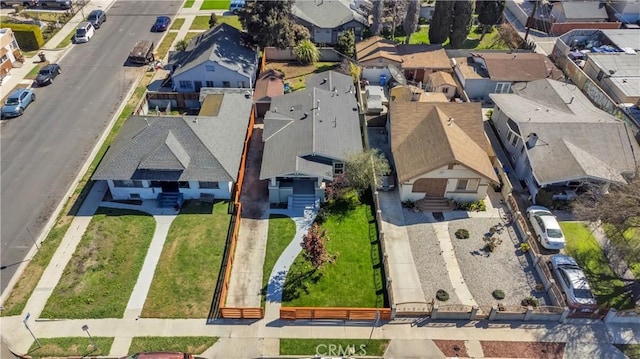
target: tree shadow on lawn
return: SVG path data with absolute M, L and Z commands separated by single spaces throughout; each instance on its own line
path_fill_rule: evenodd
M 207 202 L 196 200 L 186 200 L 183 204 L 180 210 L 180 214 L 212 214 L 215 203 L 216 203 L 221 201 Z
M 314 269 L 293 273 L 289 281 L 286 280 L 282 289 L 282 303 L 290 302 L 301 297 L 302 294 L 308 295 L 310 292 L 308 287 L 310 283 L 315 284 L 321 279 L 323 275 L 321 271 Z

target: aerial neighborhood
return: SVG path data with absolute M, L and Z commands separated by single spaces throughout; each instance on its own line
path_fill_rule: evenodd
M 640 358 L 640 172 L 640 7 L 636 1 L 416 0 L 175 0 L 156 2 L 112 0 L 5 0 L 0 15 L 0 86 L 2 101 L 2 247 L 0 313 L 2 358 L 92 357 L 150 359 L 293 357 L 342 358 Z

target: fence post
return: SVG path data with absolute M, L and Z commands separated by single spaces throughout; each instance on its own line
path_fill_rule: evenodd
M 479 307 L 477 306 L 472 306 L 472 308 L 470 314 L 469 320 L 474 320 L 476 316 L 479 309 Z
M 496 314 L 497 316 L 498 308 L 495 304 L 494 306 L 492 306 L 491 310 L 488 317 L 488 320 L 491 321 L 495 320 Z
M 612 319 L 616 317 L 616 313 L 617 313 L 616 309 L 612 308 L 611 308 L 607 314 L 605 316 L 603 320 L 605 324 L 608 324 Z
M 438 316 L 437 314 L 438 312 L 438 305 L 436 304 L 434 304 L 432 308 L 431 317 L 431 319 L 436 320 Z
M 568 307 L 564 307 L 563 310 L 562 314 L 561 312 L 560 322 L 564 323 L 566 321 L 567 317 L 570 312 L 570 311 Z M 606 323 L 606 318 L 605 316 L 604 322 Z
M 533 312 L 533 307 L 531 306 L 527 306 L 527 309 L 524 317 L 524 321 L 529 321 Z

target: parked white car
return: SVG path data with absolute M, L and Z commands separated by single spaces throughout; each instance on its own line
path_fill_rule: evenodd
M 528 217 L 532 225 L 534 231 L 540 244 L 545 248 L 553 250 L 559 250 L 565 248 L 565 238 L 560 226 L 555 216 L 551 212 L 550 210 L 545 207 L 539 206 L 530 206 L 526 211 Z
M 75 32 L 74 39 L 75 43 L 82 43 L 90 41 L 93 36 L 95 32 L 94 26 L 88 21 L 84 21 L 79 24 L 76 29 L 76 34 Z

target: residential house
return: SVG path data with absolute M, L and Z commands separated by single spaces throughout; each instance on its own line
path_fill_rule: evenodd
M 171 69 L 172 89 L 177 92 L 198 93 L 202 87 L 217 88 L 253 88 L 258 68 L 258 52 L 244 42 L 241 31 L 227 24 L 223 23 L 202 33 L 191 40 L 186 50 L 182 52 L 170 52 L 168 65 Z
M 391 79 L 392 75 L 390 67 L 400 69 L 405 78 L 416 83 L 425 83 L 429 74 L 440 71 L 452 72 L 450 60 L 441 45 L 421 45 L 417 44 L 405 45 L 400 45 L 379 36 L 375 36 L 356 43 L 356 58 L 363 71 L 361 77 L 371 83 L 381 83 L 381 76 L 385 76 L 383 82 Z
M 413 101 L 392 101 L 390 105 L 389 132 L 392 155 L 398 180 L 400 197 L 403 202 L 407 200 L 416 201 L 425 198 L 446 198 L 464 202 L 469 202 L 484 199 L 490 184 L 495 184 L 499 181 L 490 159 L 491 147 L 485 134 L 480 103 L 433 103 Z
M 334 181 L 334 176 L 343 171 L 345 157 L 350 153 L 359 152 L 363 150 L 358 109 L 352 77 L 331 71 L 310 75 L 306 80 L 306 88 L 273 98 L 270 110 L 265 114 L 263 135 L 264 147 L 260 179 L 268 179 L 269 203 L 287 203 L 293 208 L 318 201 L 324 201 L 324 191 L 326 183 Z
M 426 88 L 433 92 L 442 93 L 450 100 L 454 98 L 456 93 L 457 87 L 456 83 L 450 73 L 442 71 L 438 71 L 428 75 L 428 78 L 426 84 Z
M 305 27 L 309 30 L 312 41 L 318 44 L 336 44 L 339 36 L 343 31 L 353 30 L 356 40 L 362 39 L 364 29 L 368 28 L 369 23 L 364 13 L 358 9 L 353 1 L 341 0 L 299 0 L 294 2 L 292 9 L 292 13 L 295 18 L 297 23 Z
M 535 204 L 537 192 L 544 188 L 559 198 L 571 198 L 575 196 L 575 190 L 582 184 L 586 182 L 602 185 L 604 190 L 612 183 L 625 183 L 624 175 L 634 173 L 638 163 L 638 145 L 630 131 L 624 123 L 611 115 L 596 108 L 582 92 L 574 85 L 548 79 L 515 85 L 513 94 L 490 94 L 495 104 L 492 120 L 500 140 L 514 170 L 514 174 L 528 189 Z
M 608 17 L 604 4 L 597 1 L 588 1 L 572 2 L 560 1 L 554 3 L 552 6 L 550 16 L 552 22 L 562 23 L 607 22 Z
M 160 203 L 165 198 L 175 198 L 174 202 L 184 199 L 214 198 L 229 199 L 238 176 L 246 135 L 252 112 L 253 105 L 251 97 L 246 95 L 244 90 L 232 89 L 209 89 L 199 116 L 131 116 L 124 124 L 93 175 L 91 179 L 107 181 L 112 197 L 117 200 L 136 199 L 158 199 Z
M 15 66 L 13 65 L 16 61 L 20 61 L 22 57 L 21 51 L 11 28 L 0 28 L 0 85 L 3 79 L 11 72 L 9 71 Z
M 546 56 L 536 53 L 500 53 L 476 52 L 465 58 L 453 58 L 453 64 L 454 70 L 457 77 L 468 97 L 473 100 L 488 100 L 490 93 L 509 93 L 514 84 L 520 82 L 527 82 L 547 78 L 558 79 L 562 77 L 562 73 Z
M 284 74 L 276 70 L 270 69 L 260 74 L 256 82 L 254 93 L 254 99 L 257 117 L 263 117 L 264 115 L 269 109 L 271 103 L 271 99 L 277 96 L 284 94 Z

